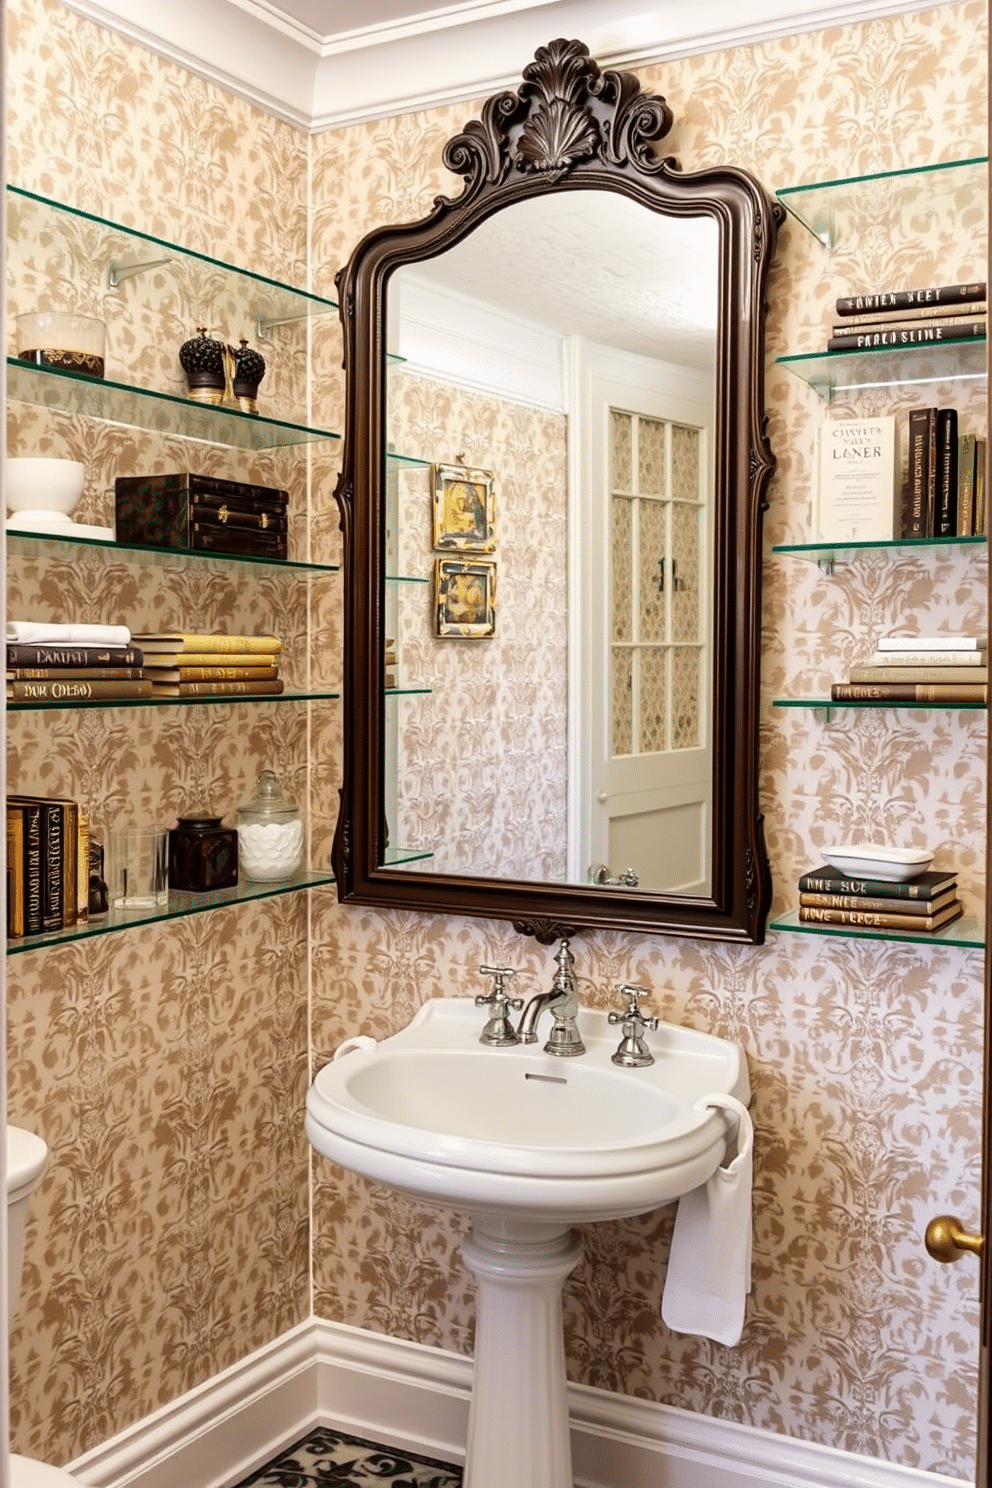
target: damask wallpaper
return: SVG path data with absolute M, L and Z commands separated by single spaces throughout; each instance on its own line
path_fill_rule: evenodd
M 533 986 L 551 979 L 551 954 L 503 924 L 339 907 L 328 891 L 284 899 L 9 961 L 10 1117 L 43 1133 L 53 1153 L 31 1216 L 23 1302 L 11 1345 L 14 1449 L 65 1462 L 307 1316 L 311 1275 L 318 1315 L 467 1353 L 472 1348 L 473 1286 L 458 1257 L 459 1217 L 422 1210 L 315 1159 L 312 1227 L 301 1111 L 307 1079 L 348 1032 L 389 1033 L 431 995 L 473 995 L 481 961 L 515 965 Z M 575 944 L 583 998 L 606 1006 L 624 980 L 652 987 L 656 1013 L 741 1040 L 756 1093 L 755 1278 L 742 1344 L 732 1349 L 668 1332 L 657 1315 L 672 1211 L 583 1230 L 584 1261 L 567 1286 L 569 1376 L 587 1384 L 966 1479 L 973 1471 L 977 1321 L 975 1268 L 940 1269 L 926 1258 L 920 1237 L 935 1212 L 978 1216 L 982 1036 L 980 952 L 772 933 L 762 948 L 603 933 Z M 888 628 L 980 630 L 987 614 L 984 560 L 975 557 L 857 559 L 830 576 L 769 550 L 809 534 L 814 433 L 825 406 L 773 357 L 820 346 L 834 295 L 862 288 L 985 277 L 984 214 L 964 201 L 886 226 L 830 255 L 792 220 L 783 227 L 770 287 L 767 412 L 778 468 L 769 492 L 763 621 L 761 791 L 778 913 L 792 906 L 795 879 L 831 838 L 864 836 L 934 846 L 939 866 L 957 866 L 968 909 L 980 907 L 984 846 L 984 715 L 854 712 L 826 726 L 771 699 L 821 689 Z M 425 213 L 436 193 L 458 190 L 440 163 L 442 143 L 477 110 L 461 105 L 306 137 L 47 0 L 12 0 L 8 8 L 8 172 L 14 183 L 151 231 L 332 296 L 334 274 L 367 228 Z M 640 69 L 643 84 L 667 97 L 677 120 L 667 145 L 688 170 L 727 159 L 750 169 L 769 187 L 986 152 L 985 9 L 976 0 Z M 297 713 L 269 705 L 251 709 L 17 716 L 9 730 L 8 773 L 25 787 L 86 790 L 99 813 L 169 814 L 201 786 L 228 813 L 261 766 L 274 763 L 308 807 L 313 861 L 326 860 L 338 778 L 339 736 L 333 705 Z M 165 625 L 180 615 L 280 625 L 299 674 L 338 678 L 339 595 L 332 585 L 249 584 L 210 564 L 202 578 L 114 562 L 41 564 L 29 551 L 14 570 L 11 604 L 92 619 L 112 608 Z M 87 460 L 87 515 L 97 520 L 114 472 L 189 458 L 186 449 L 10 408 L 10 448 L 43 447 Z M 289 347 L 272 388 L 332 429 L 341 422 L 340 339 L 331 323 L 313 329 L 314 375 Z M 297 553 L 335 557 L 334 453 L 309 451 L 290 474 Z M 980 426 L 985 406 L 958 384 L 933 390 Z M 489 465 L 484 440 L 465 440 L 466 459 Z M 862 412 L 891 406 L 880 392 L 859 399 Z

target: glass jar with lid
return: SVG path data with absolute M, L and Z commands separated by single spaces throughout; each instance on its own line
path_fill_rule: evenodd
M 302 865 L 304 844 L 304 830 L 298 806 L 285 797 L 277 777 L 272 770 L 264 770 L 259 777 L 253 792 L 237 809 L 240 867 L 246 877 L 260 881 L 277 881 L 293 877 Z

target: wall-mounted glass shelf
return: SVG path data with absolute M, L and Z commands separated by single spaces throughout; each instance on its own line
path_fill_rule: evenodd
M 385 697 L 398 697 L 407 696 L 430 695 L 434 689 L 426 687 L 414 687 L 400 686 L 398 687 L 387 687 L 384 691 Z
M 771 701 L 775 707 L 809 709 L 829 712 L 836 709 L 911 709 L 927 711 L 937 708 L 944 710 L 987 711 L 987 704 L 979 702 L 930 702 L 914 700 L 868 699 L 837 700 L 829 698 L 776 698 Z
M 911 538 L 906 537 L 889 540 L 865 541 L 827 541 L 797 544 L 777 544 L 772 547 L 772 553 L 789 555 L 815 563 L 831 562 L 863 553 L 883 552 L 909 552 L 920 549 L 935 549 L 959 547 L 984 547 L 987 542 L 986 535 Z
M 982 337 L 916 346 L 867 348 L 856 351 L 815 352 L 777 357 L 776 363 L 797 376 L 827 401 L 834 392 L 937 382 L 979 380 L 986 378 L 986 339 Z
M 233 888 L 199 893 L 170 890 L 167 906 L 147 912 L 127 912 L 112 910 L 107 914 L 61 930 L 9 939 L 7 943 L 7 954 L 12 955 L 82 940 L 154 923 L 182 918 L 227 906 L 333 884 L 335 880 L 330 872 L 299 871 L 293 878 L 278 882 L 259 882 L 244 878 Z
M 853 240 L 881 221 L 896 222 L 903 211 L 918 211 L 924 198 L 928 212 L 941 219 L 952 207 L 958 214 L 972 204 L 983 216 L 986 202 L 988 156 L 982 156 L 778 189 L 776 196 L 799 223 L 830 248 Z
M 816 924 L 801 922 L 795 910 L 768 922 L 768 929 L 793 933 L 797 932 L 846 938 L 919 944 L 933 943 L 945 947 L 949 945 L 970 949 L 983 949 L 985 944 L 984 925 L 976 918 L 966 915 L 934 932 L 908 931 L 885 928 L 874 929 L 851 926 Z
M 53 546 L 63 545 L 101 549 L 118 555 L 130 562 L 144 563 L 158 567 L 167 567 L 169 562 L 187 567 L 187 561 L 246 564 L 277 570 L 290 570 L 294 572 L 339 573 L 339 565 L 273 558 L 254 555 L 230 554 L 195 549 L 149 546 L 136 547 L 107 539 L 92 538 L 60 533 L 45 534 L 20 532 L 8 528 L 6 534 L 8 551 L 27 557 L 49 557 Z
M 432 850 L 398 847 L 388 847 L 385 852 L 382 867 L 399 867 L 411 863 L 430 859 L 434 855 Z
M 54 258 L 69 254 L 77 264 L 88 264 L 99 269 L 105 291 L 128 292 L 121 288 L 135 278 L 156 274 L 156 290 L 164 306 L 181 299 L 179 322 L 189 324 L 190 335 L 199 322 L 233 339 L 243 334 L 270 340 L 272 328 L 336 312 L 337 303 L 153 235 L 51 200 L 13 185 L 7 187 L 8 238 L 19 262 L 30 264 L 42 281 Z
M 340 693 L 322 691 L 287 691 L 280 694 L 223 694 L 175 697 L 118 698 L 58 701 L 20 700 L 7 699 L 7 712 L 46 710 L 68 710 L 75 711 L 99 708 L 155 708 L 196 706 L 222 704 L 229 706 L 243 704 L 252 705 L 295 703 L 305 701 L 322 702 L 339 700 Z
M 386 583 L 396 584 L 427 585 L 430 581 L 427 577 L 422 577 L 397 574 L 386 574 L 385 579 Z
M 187 398 L 21 361 L 15 357 L 7 357 L 9 399 L 73 415 L 80 415 L 127 427 L 142 428 L 160 434 L 251 451 L 259 451 L 314 442 L 338 440 L 341 436 L 335 432 L 245 413 L 239 409 L 201 404 Z
M 404 455 L 391 450 L 386 453 L 387 462 L 401 468 L 428 468 L 433 462 L 419 457 Z

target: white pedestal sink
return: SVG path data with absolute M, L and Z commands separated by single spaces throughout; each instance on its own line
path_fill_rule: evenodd
M 561 1315 L 561 1287 L 582 1256 L 571 1225 L 650 1211 L 705 1183 L 724 1158 L 729 1122 L 720 1111 L 694 1109 L 697 1101 L 714 1094 L 750 1098 L 746 1063 L 739 1045 L 665 1023 L 649 1039 L 654 1065 L 621 1069 L 610 1061 L 619 1039 L 603 1011 L 582 1009 L 578 1024 L 588 1052 L 575 1060 L 549 1057 L 536 1044 L 494 1049 L 479 1045 L 480 1014 L 470 999 L 435 999 L 425 1004 L 405 1030 L 377 1044 L 365 1039 L 348 1041 L 317 1075 L 307 1097 L 306 1134 L 317 1151 L 349 1169 L 419 1200 L 460 1210 L 471 1218 L 461 1255 L 479 1283 L 475 1367 L 463 1488 L 573 1488 Z

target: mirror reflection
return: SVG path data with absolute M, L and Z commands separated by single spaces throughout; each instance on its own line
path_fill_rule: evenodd
M 385 809 L 389 832 L 388 862 L 414 871 L 691 895 L 710 893 L 713 824 L 712 681 L 714 466 L 720 231 L 714 215 L 653 212 L 617 193 L 576 190 L 515 203 L 488 218 L 446 253 L 399 268 L 387 282 L 389 345 L 403 359 L 386 378 L 389 448 L 424 459 L 424 466 L 390 461 L 386 493 L 385 672 Z

